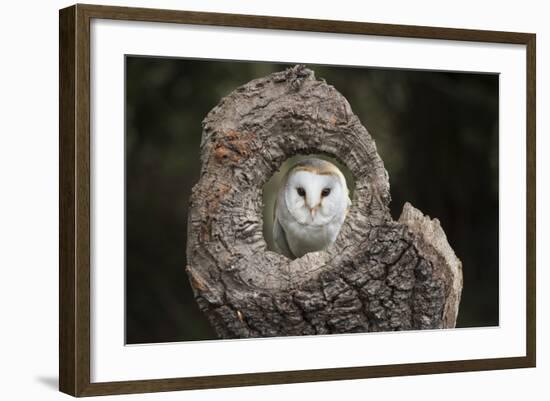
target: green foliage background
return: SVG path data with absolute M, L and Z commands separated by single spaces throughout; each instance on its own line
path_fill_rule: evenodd
M 499 86 L 498 75 L 307 65 L 343 94 L 375 140 L 390 177 L 393 218 L 398 219 L 404 202 L 408 201 L 425 213 L 440 220 L 451 245 L 464 265 L 464 287 L 457 327 L 495 326 L 499 324 L 498 315 L 498 106 Z M 198 60 L 128 56 L 126 63 L 126 343 L 141 343 L 215 339 L 215 334 L 197 307 L 185 273 L 187 207 L 191 189 L 198 179 L 200 166 L 199 153 L 202 120 L 221 98 L 242 84 L 290 66 L 285 64 Z

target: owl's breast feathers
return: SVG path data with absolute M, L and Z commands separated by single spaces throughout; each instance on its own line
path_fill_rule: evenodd
M 341 226 L 341 222 L 336 219 L 325 225 L 315 226 L 301 224 L 297 222 L 290 222 L 287 226 L 285 232 L 288 239 L 289 246 L 292 252 L 296 257 L 300 257 L 310 252 L 314 252 L 322 250 L 326 248 L 334 242 Z
M 274 230 L 274 236 L 278 247 L 287 257 L 297 258 L 301 257 L 307 253 L 312 252 L 320 251 L 328 247 L 335 241 L 345 217 L 345 212 L 342 216 L 337 216 L 326 224 L 322 225 L 313 225 L 300 223 L 292 218 L 291 214 L 288 210 L 284 201 L 282 201 L 275 215 Z

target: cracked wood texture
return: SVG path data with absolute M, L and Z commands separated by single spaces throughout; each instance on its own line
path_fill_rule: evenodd
M 314 72 L 301 65 L 246 83 L 221 100 L 204 120 L 201 147 L 201 176 L 191 195 L 188 226 L 187 271 L 198 304 L 221 338 L 237 338 L 447 328 L 455 327 L 462 287 L 462 265 L 451 248 L 437 219 L 432 220 L 407 203 L 398 222 L 393 220 L 388 209 L 390 197 L 388 176 L 373 140 L 344 97 L 332 86 L 314 77 Z M 310 253 L 294 261 L 268 250 L 262 234 L 262 187 L 286 159 L 295 154 L 323 153 L 338 159 L 351 170 L 356 184 L 351 208 L 335 243 L 323 252 Z

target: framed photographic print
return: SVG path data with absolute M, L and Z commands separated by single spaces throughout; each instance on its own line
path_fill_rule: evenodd
M 60 391 L 76 396 L 84 396 L 532 367 L 536 361 L 535 274 L 535 34 L 85 5 L 76 5 L 60 11 Z

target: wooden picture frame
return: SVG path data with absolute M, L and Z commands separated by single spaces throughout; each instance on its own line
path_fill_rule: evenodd
M 59 370 L 59 391 L 75 396 L 86 396 L 242 386 L 367 378 L 534 367 L 536 362 L 536 310 L 535 249 L 536 244 L 535 129 L 536 110 L 535 103 L 535 57 L 536 39 L 535 34 L 336 21 L 179 11 L 88 5 L 77 5 L 59 10 L 60 40 L 60 176 L 59 211 L 60 215 Z M 526 146 L 527 150 L 526 183 L 526 258 L 525 263 L 526 285 L 526 356 L 483 359 L 475 359 L 404 364 L 253 373 L 108 382 L 91 382 L 90 277 L 90 177 L 91 173 L 90 156 L 90 23 L 92 19 L 101 19 L 198 25 L 366 35 L 457 41 L 485 42 L 526 46 Z

